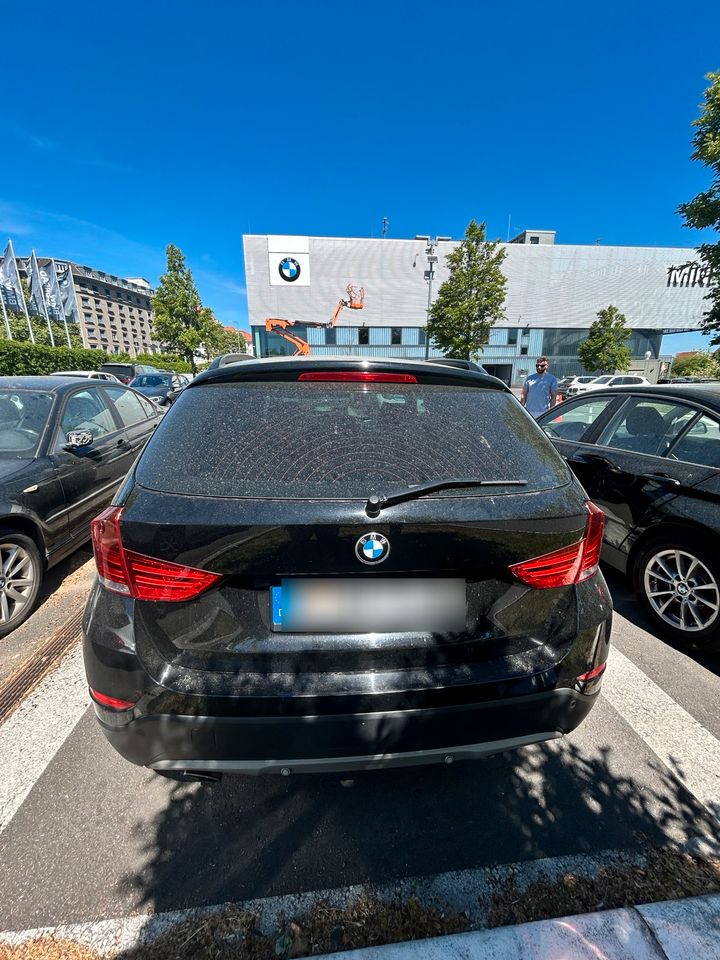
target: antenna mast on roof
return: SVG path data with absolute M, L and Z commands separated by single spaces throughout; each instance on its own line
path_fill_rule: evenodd
M 387 217 L 383 217 L 382 224 L 382 237 L 384 240 L 387 236 L 389 221 Z

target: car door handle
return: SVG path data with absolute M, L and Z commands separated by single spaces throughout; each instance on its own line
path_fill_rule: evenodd
M 641 479 L 651 482 L 670 485 L 670 486 L 679 487 L 682 485 L 680 481 L 665 473 L 651 473 L 647 474 L 642 474 Z

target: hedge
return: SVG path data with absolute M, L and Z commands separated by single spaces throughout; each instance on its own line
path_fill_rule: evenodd
M 171 369 L 178 372 L 185 372 L 191 369 L 189 364 L 181 358 L 173 355 L 140 355 L 134 361 L 127 355 L 108 355 L 102 351 L 90 349 L 45 346 L 24 341 L 0 339 L 0 376 L 46 375 L 63 370 L 96 370 L 105 362 L 137 362 L 155 366 L 162 369 Z
M 1 340 L 0 345 L 0 376 L 46 375 L 61 370 L 94 370 L 109 359 L 102 351 L 87 349 L 45 346 L 22 341 Z

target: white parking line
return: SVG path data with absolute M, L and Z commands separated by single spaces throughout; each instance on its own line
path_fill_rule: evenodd
M 0 769 L 3 775 L 0 779 L 0 834 L 6 828 L 39 778 L 73 729 L 89 704 L 89 699 L 83 666 L 81 643 L 77 645 L 63 660 L 22 703 L 0 727 Z
M 720 742 L 630 660 L 616 648 L 612 648 L 602 688 L 603 696 L 670 771 L 676 774 L 690 792 L 716 817 L 720 818 Z

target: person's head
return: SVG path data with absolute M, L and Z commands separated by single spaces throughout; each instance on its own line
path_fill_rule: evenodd
M 536 360 L 536 371 L 542 374 L 547 372 L 549 365 L 547 358 L 548 357 L 542 356 Z

